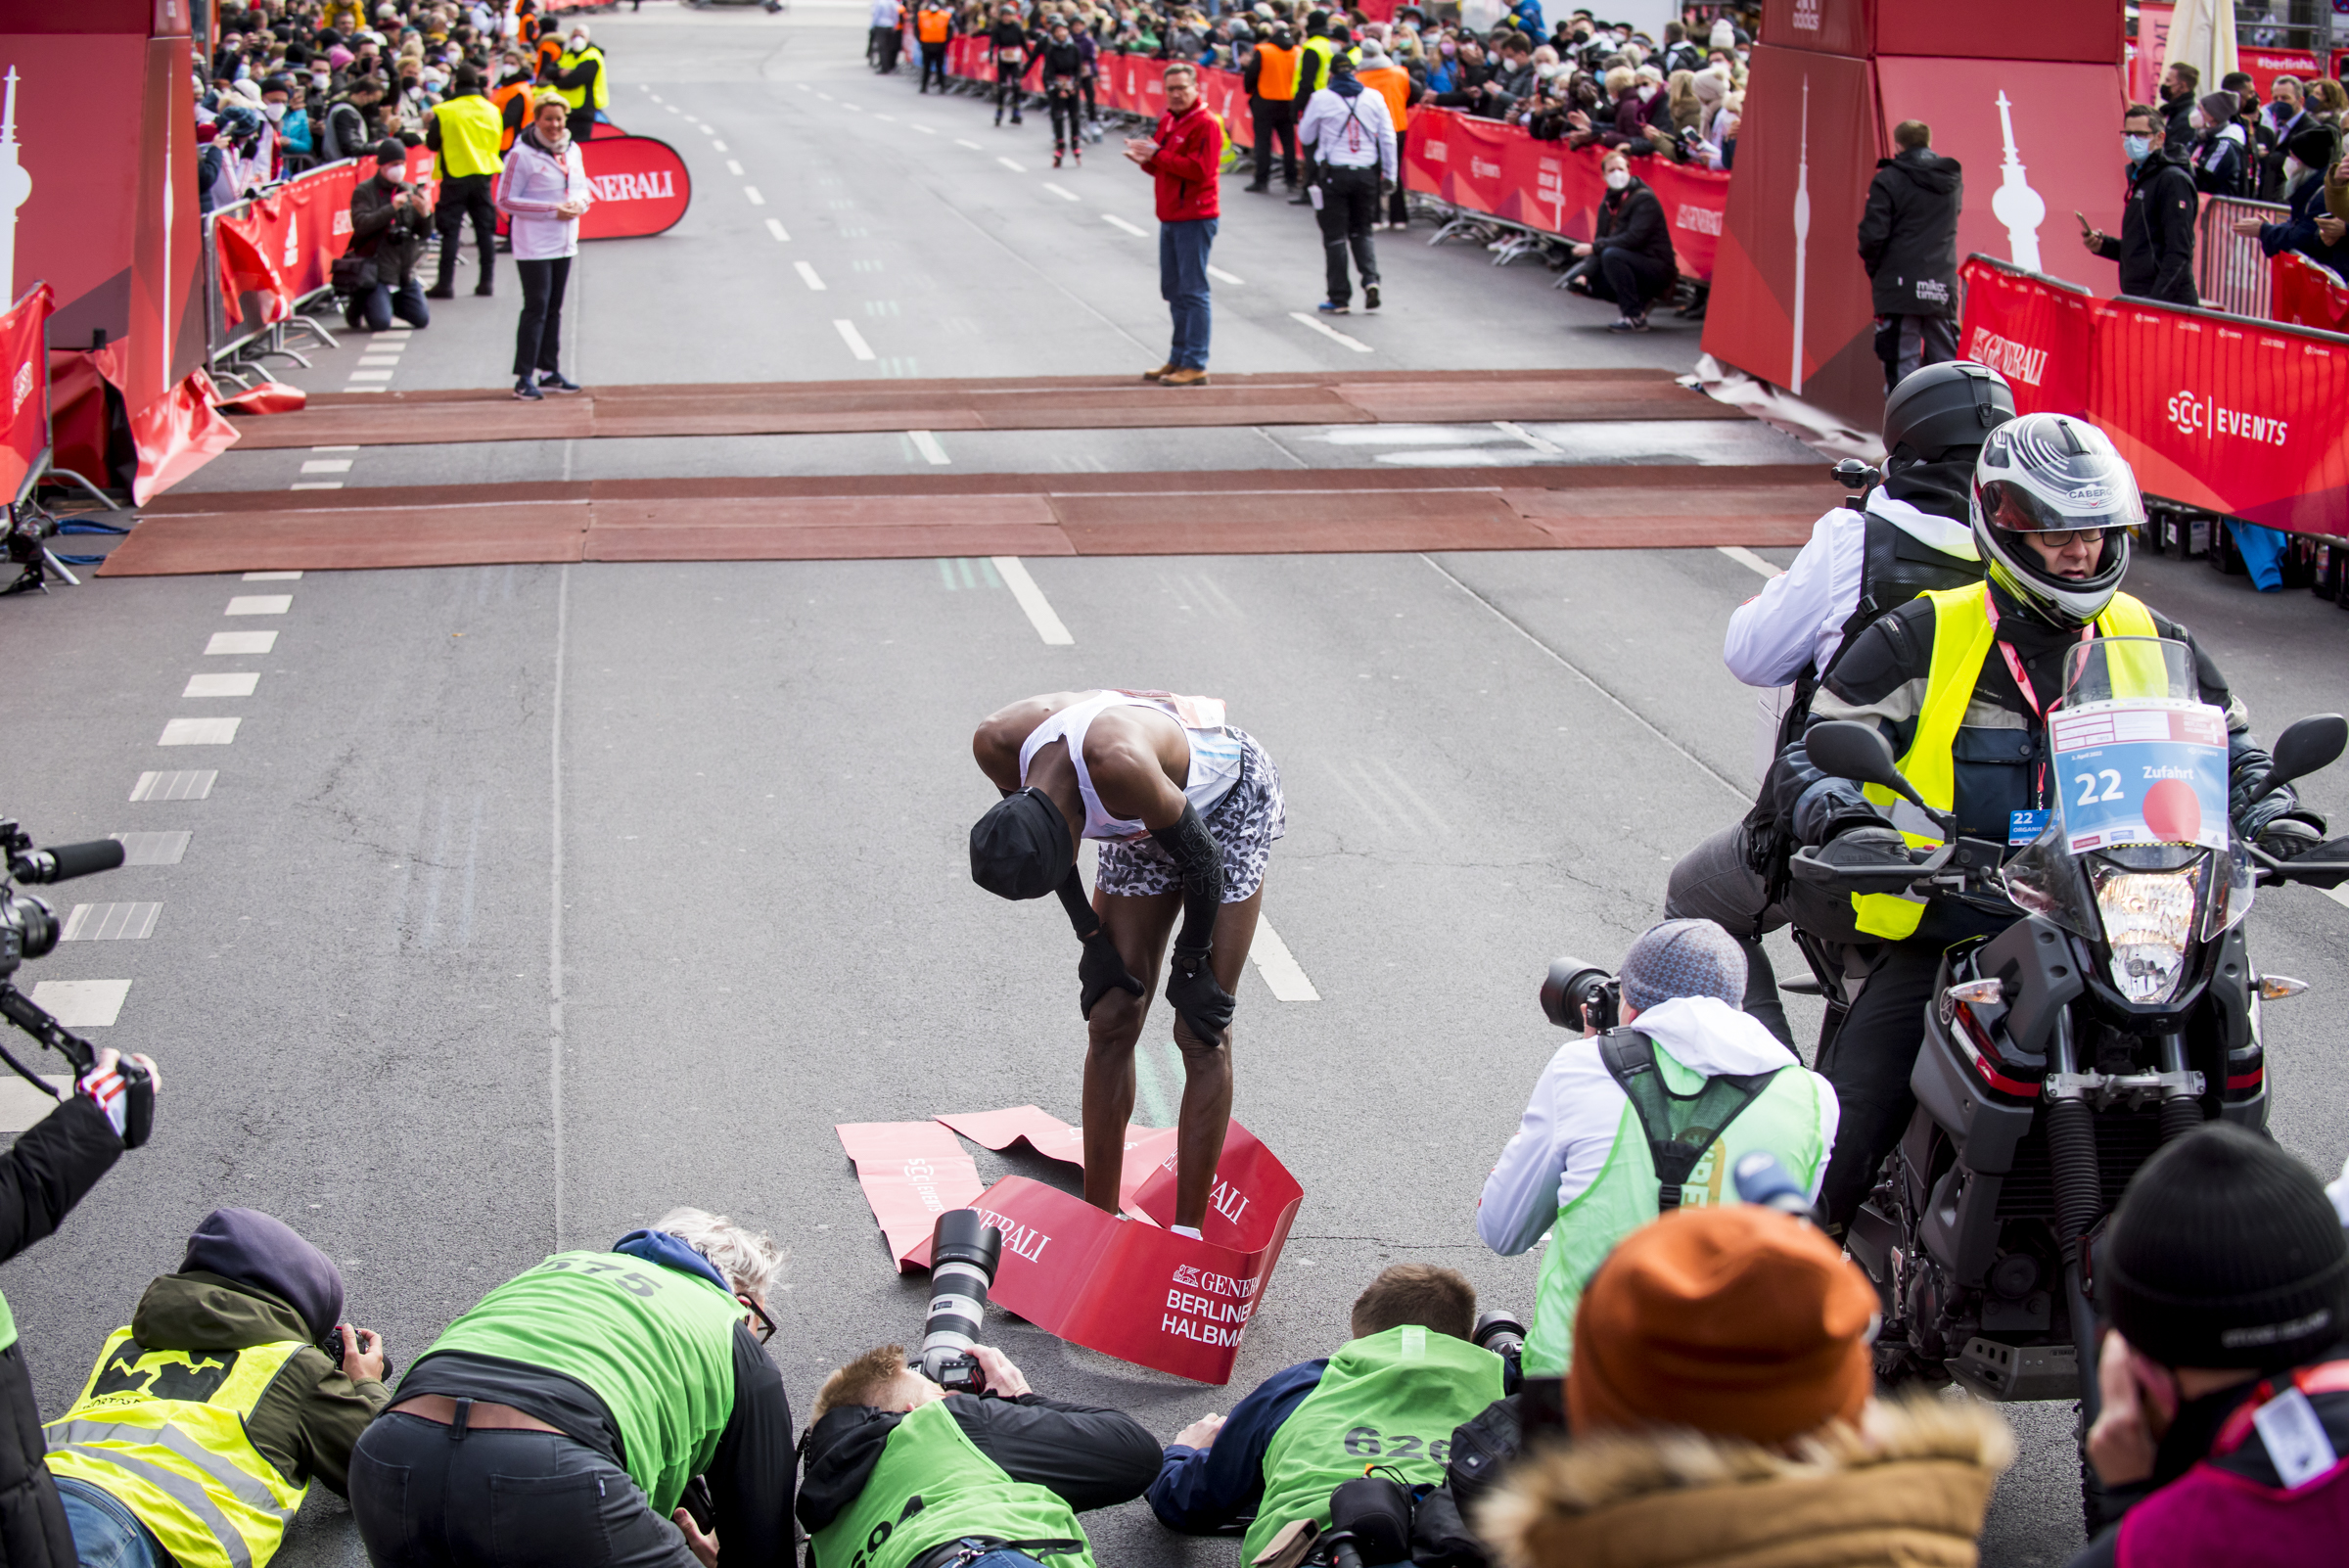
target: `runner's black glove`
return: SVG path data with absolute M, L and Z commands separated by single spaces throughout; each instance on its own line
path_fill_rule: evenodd
M 1127 967 L 1106 926 L 1101 926 L 1084 940 L 1080 966 L 1082 1015 L 1087 1019 L 1096 1003 L 1112 990 L 1122 990 L 1137 997 L 1144 995 L 1144 986 Z
M 1212 969 L 1209 948 L 1189 949 L 1177 945 L 1173 953 L 1166 998 L 1200 1040 L 1213 1047 L 1223 1044 L 1223 1034 L 1232 1018 L 1237 999 L 1221 989 Z

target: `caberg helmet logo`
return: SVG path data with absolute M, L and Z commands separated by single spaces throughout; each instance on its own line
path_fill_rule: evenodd
M 2087 507 L 2103 507 L 2111 504 L 2113 497 L 2110 486 L 2101 483 L 2090 483 L 2075 487 L 2068 493 L 2067 500 L 2071 505 Z

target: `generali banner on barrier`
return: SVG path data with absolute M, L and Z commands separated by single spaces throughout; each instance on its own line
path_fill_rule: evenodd
M 581 240 L 643 237 L 663 233 L 682 218 L 691 201 L 691 180 L 683 160 L 670 146 L 655 138 L 625 135 L 591 139 L 578 144 L 594 200 L 580 225 Z
M 2349 426 L 2339 411 L 2349 404 L 2349 337 L 2134 300 L 2085 300 L 2065 285 L 2007 269 L 1977 255 L 1960 269 L 1967 289 L 1960 340 L 1965 352 L 2001 369 L 2015 386 L 2019 408 L 2078 413 L 2107 431 L 2148 495 L 2280 529 L 2336 532 L 2349 502 Z

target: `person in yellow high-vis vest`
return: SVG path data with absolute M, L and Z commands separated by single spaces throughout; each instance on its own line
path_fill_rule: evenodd
M 389 1402 L 382 1341 L 374 1333 L 342 1324 L 345 1285 L 334 1263 L 283 1222 L 253 1209 L 214 1210 L 191 1236 L 180 1271 L 151 1282 L 128 1324 L 110 1335 L 77 1400 L 44 1430 L 47 1458 L 82 1561 L 176 1568 L 266 1568 L 314 1479 L 343 1494 L 359 1435 Z M 340 1365 L 319 1343 L 341 1331 Z
M 2197 698 L 2228 715 L 2231 805 L 2236 833 L 2282 856 L 2322 841 L 2324 821 L 2285 788 L 2253 805 L 2248 799 L 2271 761 L 2251 737 L 2247 713 L 2189 631 L 2119 589 L 2129 565 L 2130 530 L 2146 517 L 2131 468 L 2095 425 L 2048 412 L 2010 421 L 1989 432 L 1971 477 L 1971 530 L 1988 575 L 1982 583 L 1922 594 L 1872 623 L 1842 648 L 1812 705 L 1811 719 L 1871 722 L 1888 740 L 1904 773 L 1930 806 L 1955 814 L 1964 835 L 2018 847 L 2039 837 L 2057 807 L 2048 760 L 2046 714 L 2063 695 L 2067 654 L 2085 640 L 2099 637 L 2174 639 L 2188 649 Z M 1841 1100 L 1842 1121 L 1820 1199 L 1831 1228 L 1848 1223 L 1908 1117 L 1908 1084 L 1942 954 L 1952 943 L 2004 929 L 2017 911 L 1904 895 L 1853 895 L 1856 925 L 1878 947 L 1864 989 L 1819 1064 Z M 1770 785 L 1784 828 L 1830 865 L 1877 865 L 1941 844 L 1931 821 L 1879 787 L 1820 774 L 1798 740 L 1780 755 Z
M 57 1107 L 18 1135 L 0 1158 L 0 1263 L 13 1259 L 54 1232 L 123 1153 L 129 1121 L 129 1087 L 115 1050 L 107 1047 Z M 45 1464 L 37 1403 L 25 1356 L 8 1301 L 0 1296 L 0 1561 L 12 1568 L 73 1568 L 82 1559 L 55 1481 Z M 151 1060 L 142 1056 L 131 1059 L 149 1070 L 149 1086 L 161 1090 Z
M 569 108 L 569 133 L 575 141 L 586 141 L 592 134 L 593 123 L 609 117 L 603 113 L 609 104 L 609 77 L 603 51 L 591 42 L 589 28 L 583 23 L 575 23 L 568 36 L 567 48 L 555 63 L 548 80 Z
M 479 257 L 476 296 L 491 296 L 496 220 L 491 187 L 501 167 L 505 123 L 499 108 L 484 95 L 481 77 L 473 66 L 463 64 L 454 71 L 450 96 L 432 110 L 426 144 L 438 154 L 439 196 L 435 217 L 440 240 L 438 279 L 427 298 L 451 299 L 463 225 L 470 214 Z

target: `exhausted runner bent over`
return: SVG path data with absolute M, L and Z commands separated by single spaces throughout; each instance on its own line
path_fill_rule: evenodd
M 1229 1027 L 1239 977 L 1253 939 L 1270 845 L 1286 828 L 1277 768 L 1254 738 L 1224 723 L 1221 699 L 1108 690 L 1047 694 L 1018 702 L 986 718 L 973 735 L 974 758 L 1005 798 L 975 824 L 969 845 L 976 883 L 1008 899 L 1058 895 L 1082 942 L 1080 1008 L 1089 1027 L 1082 1094 L 1085 1199 L 1106 1212 L 1118 1211 L 1125 1138 L 1135 1093 L 1133 1054 L 1172 932 L 1175 939 L 1166 996 L 1176 1012 L 1174 1037 L 1185 1062 L 1185 1085 L 1178 1122 L 1176 1232 L 1197 1236 L 1208 1206 L 1232 1102 Z M 1094 899 L 1087 902 L 1074 853 L 1078 837 L 1101 840 Z

